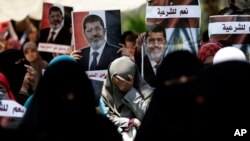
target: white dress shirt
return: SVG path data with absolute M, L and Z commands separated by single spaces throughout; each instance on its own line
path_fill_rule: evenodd
M 96 59 L 97 59 L 97 65 L 99 63 L 102 53 L 106 44 L 106 42 L 97 50 L 93 50 L 90 46 L 90 52 L 89 57 L 90 55 L 89 62 L 89 70 L 90 68 L 91 62 L 93 61 L 93 57 L 92 53 L 94 52 L 98 52 L 99 54 Z
M 50 28 L 49 35 L 47 39 L 47 43 L 48 42 L 52 35 L 53 30 L 55 33 L 53 37 L 53 42 L 62 28 L 64 26 L 61 25 L 58 29 L 54 30 L 55 29 Z

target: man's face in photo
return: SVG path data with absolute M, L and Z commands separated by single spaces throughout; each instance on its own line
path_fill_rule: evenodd
M 63 17 L 61 13 L 61 11 L 51 11 L 49 15 L 49 19 L 51 27 L 51 28 L 56 29 L 57 29 L 62 25 Z
M 91 47 L 94 47 L 92 48 L 96 49 L 100 48 L 103 44 L 105 40 L 104 41 L 105 37 L 105 31 L 106 31 L 102 26 L 99 21 L 94 21 L 96 22 L 86 23 L 86 27 L 84 32 L 87 39 Z
M 165 6 L 169 4 L 171 2 L 168 0 L 147 0 L 147 1 L 150 7 L 151 6 Z
M 166 40 L 164 36 L 163 32 L 149 32 L 148 36 L 146 42 L 147 40 L 147 46 L 148 56 L 150 60 L 153 60 L 157 62 L 160 61 L 161 58 L 163 54 L 165 48 L 166 42 Z

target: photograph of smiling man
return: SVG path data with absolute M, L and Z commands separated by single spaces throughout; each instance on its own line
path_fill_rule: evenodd
M 71 39 L 72 35 L 71 30 L 71 11 L 74 9 L 71 7 L 66 7 L 62 5 L 58 4 L 47 3 L 43 3 L 43 15 L 41 23 L 41 27 L 38 50 L 41 51 L 41 55 L 48 63 L 54 57 L 60 54 L 69 53 L 69 51 L 71 51 L 72 50 L 68 47 L 71 46 Z M 68 50 L 65 52 L 61 52 L 61 50 Z
M 74 58 L 84 65 L 88 70 L 106 70 L 111 62 L 121 56 L 117 52 L 119 48 L 118 45 L 121 37 L 120 10 L 112 10 L 108 11 L 100 11 L 78 12 L 72 12 L 73 22 L 73 31 L 75 47 L 73 52 L 71 54 Z

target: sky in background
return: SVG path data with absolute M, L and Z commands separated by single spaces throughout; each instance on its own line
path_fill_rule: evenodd
M 130 10 L 133 9 L 137 8 L 143 4 L 146 3 L 146 0 L 43 0 L 47 2 L 57 3 L 58 2 L 65 5 L 69 6 L 73 6 L 75 11 L 79 11 L 86 10 L 86 11 L 91 10 L 102 10 L 115 9 L 119 9 L 122 11 Z
M 2 22 L 10 20 L 20 21 L 24 19 L 24 18 L 28 16 L 34 19 L 40 20 L 42 17 L 42 4 L 43 2 L 56 3 L 61 4 L 65 6 L 69 6 L 74 8 L 74 11 L 81 11 L 102 10 L 118 10 L 125 11 L 135 9 L 142 5 L 146 3 L 146 0 L 7 0 L 9 1 L 4 0 L 0 0 L 0 22 Z

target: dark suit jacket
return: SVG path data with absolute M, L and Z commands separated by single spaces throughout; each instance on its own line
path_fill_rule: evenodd
M 117 52 L 119 48 L 108 43 L 106 43 L 106 44 L 101 55 L 101 57 L 98 63 L 96 71 L 97 70 L 103 70 L 108 69 L 110 63 L 117 58 L 118 58 L 122 55 L 118 54 L 117 53 Z M 90 47 L 85 48 L 81 49 L 82 60 L 81 58 L 80 63 L 83 64 L 86 69 L 89 69 L 89 61 L 90 55 L 89 57 L 90 51 Z
M 59 32 L 56 38 L 54 39 L 54 43 L 57 44 L 67 45 L 71 45 L 71 36 L 72 36 L 68 29 L 67 29 L 63 27 Z M 47 39 L 49 35 L 50 28 L 44 28 L 46 29 L 42 29 L 40 33 L 40 38 L 39 42 L 47 43 Z
M 152 67 L 149 59 L 147 55 L 144 58 L 144 80 L 152 87 L 156 87 L 156 76 Z M 141 54 L 137 53 L 139 54 L 135 53 L 135 62 L 141 74 Z
M 144 59 L 144 78 L 148 84 L 152 87 L 156 87 L 156 76 L 153 69 L 149 59 L 148 56 L 145 56 Z
M 54 38 L 54 43 L 56 44 L 67 45 L 71 45 L 71 36 L 72 36 L 68 29 L 67 29 L 63 27 L 59 32 L 55 39 Z M 47 39 L 49 35 L 50 28 L 45 28 L 40 31 L 40 37 L 39 42 L 46 43 L 47 43 Z M 48 62 L 50 62 L 53 58 L 52 53 L 44 52 L 42 52 L 40 53 L 42 58 L 46 60 Z

